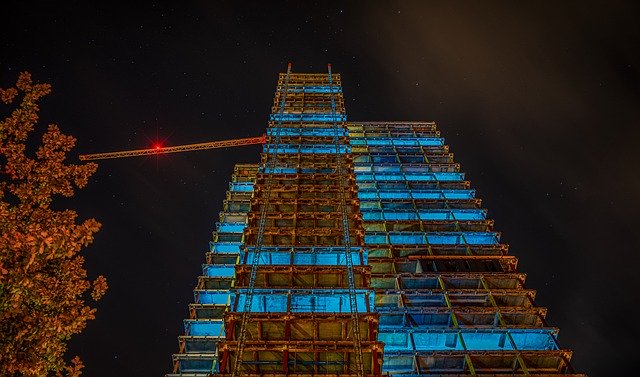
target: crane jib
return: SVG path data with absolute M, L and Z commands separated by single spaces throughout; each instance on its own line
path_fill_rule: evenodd
M 161 147 L 146 149 L 131 150 L 82 155 L 78 156 L 81 161 L 107 159 L 163 154 L 192 151 L 231 147 L 249 145 L 264 144 L 266 139 L 265 135 L 262 136 L 246 138 L 207 142 L 203 143 L 191 144 L 168 147 Z

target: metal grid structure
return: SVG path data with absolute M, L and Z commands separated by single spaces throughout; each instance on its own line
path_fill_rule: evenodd
M 339 74 L 294 74 L 290 69 L 280 76 L 259 165 L 237 165 L 198 285 L 178 354 L 174 354 L 173 376 L 362 376 L 559 375 L 583 376 L 574 373 L 570 365 L 571 351 L 559 347 L 556 339 L 558 330 L 545 324 L 546 309 L 534 304 L 535 291 L 524 288 L 525 275 L 516 271 L 517 259 L 510 255 L 476 196 L 433 122 L 347 122 Z

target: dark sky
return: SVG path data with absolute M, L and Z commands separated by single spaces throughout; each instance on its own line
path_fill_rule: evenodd
M 638 223 L 640 184 L 638 149 L 640 109 L 640 8 L 637 2 L 492 2 L 395 2 L 339 4 L 327 1 L 274 3 L 180 2 L 184 6 L 151 4 L 70 1 L 47 5 L 25 2 L 3 6 L 0 28 L 0 86 L 14 84 L 18 71 L 31 70 L 36 80 L 52 83 L 54 91 L 42 104 L 42 123 L 54 122 L 79 139 L 76 154 L 148 147 L 158 139 L 172 145 L 260 135 L 266 126 L 277 78 L 291 60 L 295 72 L 325 71 L 328 61 L 342 76 L 349 120 L 436 120 L 514 255 L 520 258 L 520 269 L 528 274 L 528 286 L 538 290 L 538 304 L 549 307 L 548 323 L 560 327 L 560 345 L 574 349 L 574 366 L 594 377 L 630 373 L 638 357 L 640 289 Z M 71 355 L 79 354 L 86 362 L 86 376 L 159 376 L 169 371 L 195 283 L 235 162 L 257 162 L 259 146 L 104 161 L 85 189 L 65 204 L 77 209 L 82 217 L 95 217 L 104 225 L 92 246 L 85 250 L 89 275 L 106 274 L 111 289 L 98 306 L 97 320 L 71 342 Z

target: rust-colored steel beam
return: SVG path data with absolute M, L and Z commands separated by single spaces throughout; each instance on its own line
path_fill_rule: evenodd
M 168 147 L 159 147 L 148 149 L 143 149 L 111 152 L 94 154 L 80 155 L 79 159 L 83 161 L 92 160 L 108 159 L 149 155 L 154 155 L 172 153 L 221 148 L 259 144 L 264 144 L 266 140 L 265 134 L 263 136 L 228 140 L 216 141 L 201 143 L 183 145 Z

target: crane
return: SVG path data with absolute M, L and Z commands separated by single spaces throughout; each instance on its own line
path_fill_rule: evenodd
M 153 155 L 200 150 L 204 150 L 239 146 L 260 144 L 264 144 L 266 141 L 266 135 L 263 134 L 262 136 L 236 139 L 199 143 L 167 147 L 157 146 L 153 148 L 111 152 L 91 154 L 80 155 L 79 159 L 83 161 L 119 158 L 149 155 Z

